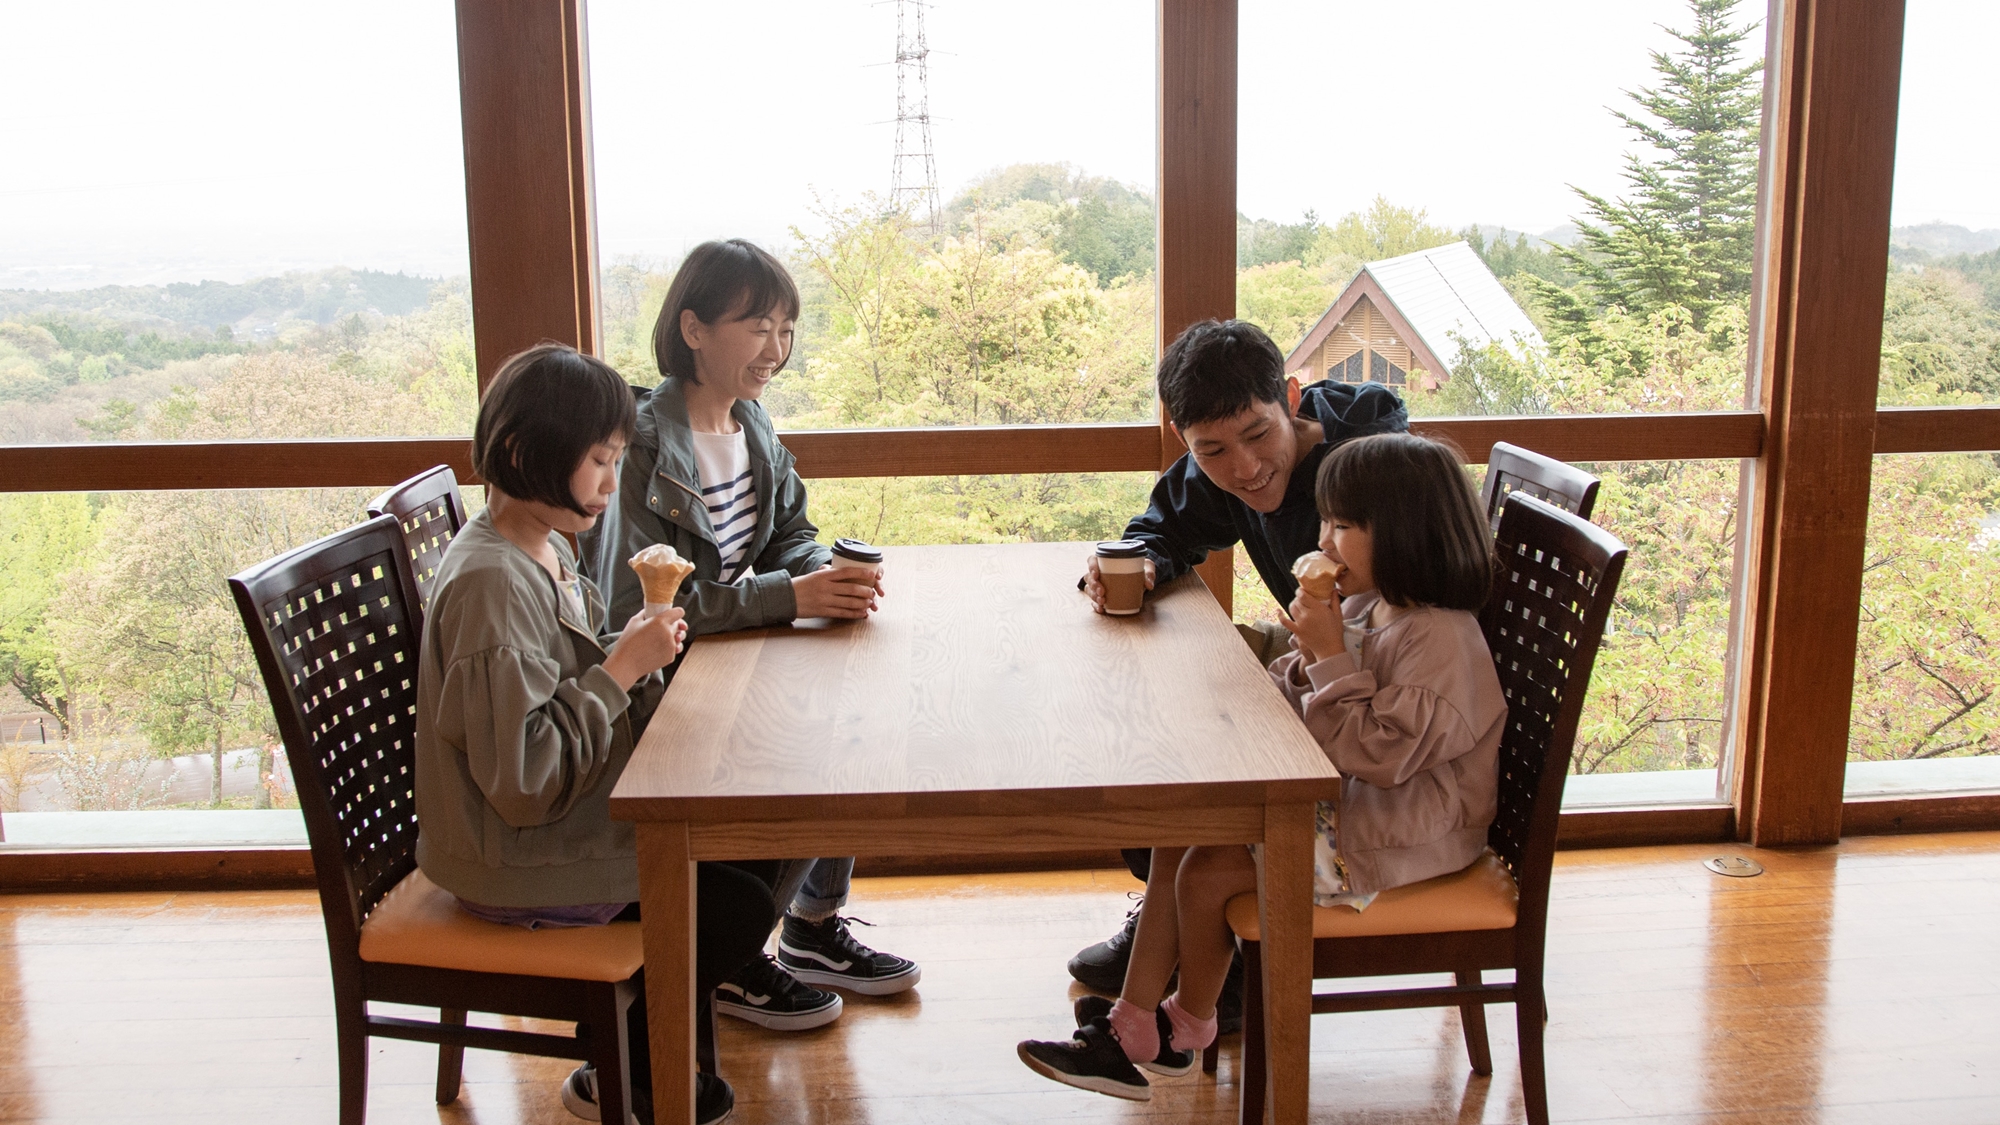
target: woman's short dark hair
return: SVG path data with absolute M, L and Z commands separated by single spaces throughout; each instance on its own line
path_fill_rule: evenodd
M 774 255 L 744 239 L 704 242 L 689 253 L 677 271 L 666 294 L 653 334 L 654 354 L 661 374 L 698 383 L 694 352 L 687 344 L 681 328 L 682 311 L 692 311 L 704 325 L 743 319 L 782 309 L 787 318 L 797 320 L 802 305 L 794 280 Z M 777 369 L 782 370 L 789 357 L 789 350 Z
M 1384 600 L 1394 606 L 1425 605 L 1478 612 L 1489 596 L 1494 571 L 1491 533 L 1464 469 L 1462 453 L 1445 441 L 1404 433 L 1387 433 L 1356 438 L 1333 449 L 1321 463 L 1316 482 L 1316 498 L 1321 517 L 1365 527 L 1372 535 L 1374 581 Z
M 615 436 L 629 443 L 637 430 L 633 391 L 613 368 L 564 344 L 544 343 L 507 358 L 488 386 L 474 426 L 472 465 L 480 477 L 509 497 L 536 501 L 586 515 L 572 493 L 570 481 L 591 447 Z
M 1231 417 L 1256 405 L 1286 402 L 1285 360 L 1266 332 L 1246 321 L 1209 319 L 1189 326 L 1167 347 L 1160 360 L 1156 380 L 1159 396 L 1172 423 L 1181 428 Z

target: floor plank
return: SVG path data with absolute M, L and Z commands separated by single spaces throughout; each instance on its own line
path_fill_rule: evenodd
M 2000 1043 L 2000 960 L 1991 955 L 2000 914 L 2000 833 L 1860 839 L 1835 847 L 1771 853 L 1713 845 L 1560 853 L 1551 913 L 1549 1058 L 1552 1113 L 1561 1122 L 1667 1125 L 1824 1125 L 2000 1122 L 1992 1044 Z M 307 891 L 0 896 L 0 1122 L 333 1122 L 335 1086 L 330 993 L 318 907 Z M 908 1123 L 1140 1120 L 1233 1121 L 1237 1090 L 1232 1043 L 1217 1079 L 1160 1080 L 1154 1101 L 1140 1106 L 1054 1086 L 1014 1059 L 1015 1040 L 1064 1034 L 1073 989 L 1062 966 L 1072 951 L 1114 930 L 1136 885 L 1120 871 L 868 880 L 857 885 L 854 912 L 876 924 L 867 938 L 923 962 L 924 984 L 899 998 L 850 998 L 847 1016 L 824 1030 L 788 1036 L 724 1021 L 723 1068 L 739 1091 L 739 1122 Z M 1511 1007 L 1491 1013 L 1496 1076 L 1471 1076 L 1454 1012 L 1400 1012 L 1315 1017 L 1312 1087 L 1314 1121 L 1426 1125 L 1522 1121 Z M 372 1125 L 567 1125 L 554 1093 L 567 1063 L 469 1051 L 464 1097 L 442 1110 L 431 1103 L 434 1051 L 409 1043 L 375 1045 L 369 1115 Z M 1723 849 L 1752 853 L 1768 870 L 1752 880 L 1712 876 L 1699 861 Z

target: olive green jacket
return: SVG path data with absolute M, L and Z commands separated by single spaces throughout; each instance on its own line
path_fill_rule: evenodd
M 420 643 L 415 743 L 419 865 L 433 882 L 463 899 L 500 908 L 634 902 L 638 894 L 634 825 L 610 818 L 607 800 L 664 688 L 657 672 L 625 691 L 601 667 L 607 647 L 587 624 L 602 616 L 600 599 L 587 581 L 582 583 L 584 621 L 565 616 L 555 582 L 542 566 L 493 528 L 489 509 L 470 520 L 448 547 L 438 569 Z M 560 535 L 550 538 L 573 573 L 575 566 Z
M 791 622 L 797 614 L 790 578 L 812 572 L 831 560 L 831 551 L 817 542 L 818 529 L 808 519 L 805 487 L 794 469 L 795 459 L 778 441 L 770 418 L 757 402 L 739 399 L 731 412 L 745 433 L 759 511 L 747 551 L 749 570 L 734 583 L 721 583 L 722 556 L 708 518 L 694 456 L 692 432 L 679 379 L 668 378 L 639 399 L 637 433 L 623 460 L 619 499 L 581 540 L 587 571 L 609 598 L 608 613 L 600 627 L 616 631 L 644 606 L 643 588 L 626 562 L 644 546 L 666 543 L 696 566 L 676 597 L 694 636 Z

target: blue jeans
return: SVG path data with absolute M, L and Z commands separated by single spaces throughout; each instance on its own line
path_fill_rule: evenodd
M 832 916 L 847 903 L 854 864 L 853 857 L 782 861 L 772 895 L 783 911 L 808 922 L 818 922 Z

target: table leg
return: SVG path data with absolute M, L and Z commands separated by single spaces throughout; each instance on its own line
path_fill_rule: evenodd
M 660 1125 L 690 1125 L 694 1122 L 695 1020 L 694 966 L 695 877 L 686 822 L 642 822 L 637 825 L 637 839 L 646 994 L 655 1121 Z
M 1311 992 L 1312 839 L 1315 806 L 1309 803 L 1271 805 L 1265 809 L 1265 831 L 1259 867 L 1259 902 L 1261 914 L 1263 1003 L 1265 1025 L 1266 1121 L 1279 1125 L 1301 1125 L 1307 1118 Z

